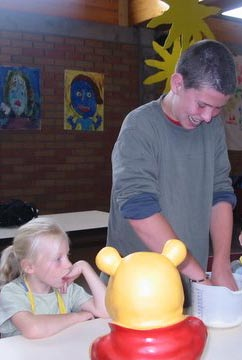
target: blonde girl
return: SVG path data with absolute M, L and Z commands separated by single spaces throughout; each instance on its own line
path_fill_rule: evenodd
M 48 217 L 39 217 L 30 221 L 19 228 L 11 246 L 7 247 L 2 253 L 0 264 L 0 331 L 2 338 L 19 334 L 31 339 L 47 337 L 55 334 L 71 325 L 97 317 L 108 317 L 104 301 L 106 288 L 91 266 L 85 261 L 81 260 L 73 264 L 68 260 L 69 246 L 69 239 L 66 233 Z M 82 273 L 90 289 L 91 295 L 86 292 L 82 287 L 72 282 Z

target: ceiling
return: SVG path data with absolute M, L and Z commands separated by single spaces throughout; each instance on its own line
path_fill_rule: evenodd
M 93 21 L 103 23 L 127 26 L 138 25 L 156 16 L 160 15 L 160 9 L 159 0 L 0 0 L 0 9 L 6 9 L 12 11 L 24 12 L 30 14 L 40 14 L 65 17 L 75 19 Z M 203 4 L 219 7 L 224 11 L 236 7 L 242 6 L 241 0 L 204 0 Z
M 137 25 L 142 23 L 146 24 L 148 20 L 161 14 L 162 12 L 161 5 L 159 0 L 130 0 L 128 8 L 129 14 L 129 25 Z M 238 7 L 242 6 L 242 0 L 203 0 L 202 4 L 206 5 L 211 6 L 217 7 L 221 9 L 220 13 Z M 163 0 L 164 3 L 167 0 Z M 220 15 L 216 16 L 220 18 Z
M 219 7 L 224 11 L 229 10 L 233 8 L 240 7 L 242 6 L 241 0 L 204 0 L 203 2 L 204 4 L 214 6 Z

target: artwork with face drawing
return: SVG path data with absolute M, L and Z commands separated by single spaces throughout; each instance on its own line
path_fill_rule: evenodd
M 40 115 L 40 70 L 35 68 L 20 67 L 4 66 L 0 66 L 0 130 L 16 130 L 39 129 L 41 128 Z
M 99 73 L 87 72 L 75 70 L 65 70 L 65 83 L 64 106 L 64 129 L 67 130 L 94 131 L 103 131 L 104 125 L 104 89 L 103 85 L 104 79 L 104 75 Z
M 237 76 L 237 86 L 235 92 L 231 97 L 226 106 L 224 110 L 224 117 L 226 137 L 227 144 L 229 150 L 238 151 L 242 151 L 242 56 L 238 55 L 234 57 L 236 66 Z

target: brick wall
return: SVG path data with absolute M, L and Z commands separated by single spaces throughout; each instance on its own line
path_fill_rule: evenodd
M 149 73 L 150 69 L 144 66 L 144 59 L 154 57 L 154 51 L 150 46 L 155 34 L 149 29 L 121 27 L 80 21 L 50 16 L 33 15 L 17 12 L 1 10 L 0 15 L 0 65 L 7 65 L 36 67 L 41 69 L 41 88 L 42 100 L 41 109 L 42 127 L 41 131 L 0 131 L 0 202 L 14 197 L 34 202 L 43 214 L 47 213 L 95 209 L 108 210 L 111 185 L 111 151 L 124 117 L 127 113 L 138 105 L 157 97 L 160 91 L 160 84 L 151 87 L 143 86 L 142 81 Z M 104 132 L 63 131 L 64 113 L 64 69 L 76 69 L 104 73 L 105 78 L 104 85 Z M 242 152 L 229 152 L 233 174 L 241 174 Z M 235 53 L 242 53 L 242 45 L 231 36 L 227 40 Z M 223 42 L 223 32 L 220 25 L 215 32 L 219 40 Z M 232 22 L 230 33 L 236 33 Z
M 15 21 L 13 28 L 18 28 L 11 30 L 11 25 L 6 22 L 6 29 L 0 29 L 0 64 L 5 65 L 37 67 L 41 72 L 41 90 L 42 100 L 41 111 L 42 127 L 41 131 L 0 131 L 0 200 L 4 201 L 10 198 L 20 198 L 26 201 L 33 201 L 43 214 L 56 212 L 77 211 L 93 209 L 108 210 L 111 185 L 111 151 L 124 117 L 128 112 L 139 104 L 139 57 L 138 44 L 133 41 L 121 41 L 116 37 L 115 41 L 109 40 L 89 38 L 74 34 L 57 34 L 62 31 L 52 30 L 52 34 L 45 33 L 42 26 L 41 32 L 35 31 L 19 31 L 19 26 Z M 78 70 L 104 73 L 105 78 L 104 83 L 104 132 L 63 131 L 64 116 L 64 69 Z M 98 32 L 97 38 L 101 36 Z

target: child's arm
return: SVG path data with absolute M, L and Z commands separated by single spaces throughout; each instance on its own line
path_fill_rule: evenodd
M 91 312 L 83 311 L 76 313 L 61 314 L 49 315 L 37 315 L 27 311 L 21 311 L 12 316 L 11 320 L 15 326 L 20 330 L 22 335 L 27 338 L 32 339 L 42 338 L 50 336 L 55 334 L 74 324 L 88 320 L 93 319 L 93 315 Z
M 69 274 L 65 278 L 67 281 L 69 283 L 74 280 L 82 274 L 84 277 L 92 293 L 93 297 L 82 305 L 82 310 L 92 312 L 93 315 L 97 317 L 109 317 L 105 305 L 105 297 L 106 287 L 89 263 L 83 260 L 81 260 L 75 263 L 74 263 L 72 268 Z

